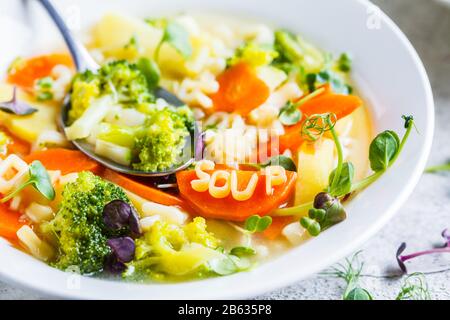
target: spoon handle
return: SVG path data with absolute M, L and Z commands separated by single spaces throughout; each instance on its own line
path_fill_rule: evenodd
M 100 67 L 98 65 L 89 54 L 85 47 L 77 40 L 73 37 L 70 31 L 62 18 L 53 5 L 49 0 L 38 0 L 46 10 L 58 28 L 62 35 L 67 45 L 75 64 L 77 70 L 81 72 L 86 70 L 90 70 L 95 71 Z

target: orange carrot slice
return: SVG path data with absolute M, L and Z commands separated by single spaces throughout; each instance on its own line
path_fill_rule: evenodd
M 8 76 L 7 80 L 11 83 L 28 89 L 33 87 L 35 80 L 45 77 L 50 75 L 52 70 L 55 66 L 60 64 L 72 67 L 73 63 L 71 57 L 66 54 L 51 54 L 47 55 L 43 55 L 30 58 L 24 61 L 19 63 L 17 66 L 13 67 Z
M 14 211 L 9 208 L 8 204 L 0 204 L 0 236 L 12 240 L 17 240 L 17 236 L 16 234 L 17 230 L 25 224 L 25 222 L 20 221 L 21 213 Z
M 231 67 L 221 74 L 217 79 L 219 86 L 219 91 L 211 96 L 214 105 L 214 109 L 218 111 L 235 112 L 245 116 L 252 110 L 266 101 L 270 93 L 270 90 L 264 82 L 258 78 L 253 68 L 245 63 L 240 63 Z
M 191 181 L 197 179 L 196 171 L 192 170 L 177 172 L 177 181 L 181 196 L 192 208 L 195 214 L 207 218 L 220 219 L 234 221 L 243 221 L 253 215 L 267 215 L 282 204 L 286 203 L 291 195 L 295 185 L 296 173 L 287 171 L 287 181 L 284 185 L 275 186 L 273 194 L 269 196 L 266 194 L 265 183 L 265 177 L 261 172 L 257 172 L 258 176 L 258 182 L 254 194 L 250 199 L 243 201 L 238 201 L 233 198 L 231 194 L 224 198 L 218 199 L 211 196 L 208 191 L 202 192 L 198 192 L 192 189 L 191 185 Z M 243 190 L 248 184 L 255 171 L 237 171 L 238 181 L 238 189 Z
M 183 206 L 184 202 L 179 198 L 173 195 L 167 193 L 145 184 L 132 179 L 132 178 L 105 168 L 102 176 L 106 179 L 135 194 L 147 200 L 155 202 L 161 204 L 171 206 Z
M 81 151 L 58 148 L 40 151 L 36 151 L 23 158 L 28 164 L 35 160 L 39 160 L 47 170 L 60 170 L 63 175 L 74 172 L 89 171 L 93 172 L 95 174 L 100 174 L 103 168 L 100 164 L 84 155 Z
M 359 97 L 352 95 L 346 95 L 330 93 L 326 93 L 315 98 L 303 104 L 300 109 L 304 115 L 309 116 L 314 114 L 333 113 L 336 115 L 337 119 L 341 119 L 350 114 L 354 111 L 359 107 L 363 105 L 363 101 Z
M 279 139 L 280 151 L 281 153 L 288 149 L 294 151 L 298 149 L 303 142 L 301 134 L 303 124 L 306 117 L 316 114 L 333 113 L 336 115 L 337 120 L 341 119 L 350 114 L 358 108 L 363 105 L 363 101 L 359 97 L 352 95 L 348 95 L 334 94 L 327 90 L 325 93 L 318 96 L 317 97 L 306 102 L 298 108 L 303 112 L 303 120 L 295 125 L 285 127 L 285 133 Z

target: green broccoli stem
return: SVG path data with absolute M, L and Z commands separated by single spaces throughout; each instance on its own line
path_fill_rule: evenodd
M 21 185 L 15 190 L 2 199 L 1 200 L 0 202 L 3 203 L 4 203 L 13 198 L 14 197 L 25 188 L 30 185 L 34 183 L 35 182 L 33 179 L 29 179 L 29 180 L 25 182 Z

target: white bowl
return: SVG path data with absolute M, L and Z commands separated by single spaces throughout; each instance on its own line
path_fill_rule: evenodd
M 129 12 L 138 16 L 166 14 L 176 12 L 202 10 L 253 18 L 301 33 L 322 48 L 335 52 L 350 51 L 354 58 L 354 78 L 359 89 L 370 103 L 376 130 L 393 129 L 400 133 L 404 132 L 401 114 L 414 114 L 419 134 L 414 131 L 397 163 L 378 181 L 347 204 L 348 219 L 312 240 L 280 257 L 251 271 L 219 278 L 176 284 L 137 284 L 83 277 L 62 272 L 51 268 L 28 255 L 5 244 L 0 243 L 0 274 L 2 279 L 34 289 L 49 295 L 68 298 L 183 299 L 243 298 L 253 296 L 287 285 L 316 273 L 357 249 L 387 223 L 411 193 L 423 171 L 431 147 L 434 124 L 434 110 L 432 92 L 425 70 L 417 54 L 405 36 L 390 19 L 367 1 L 363 0 L 336 1 L 332 0 L 244 0 L 189 0 L 141 1 L 135 0 L 79 1 L 79 8 L 73 6 L 74 1 L 59 0 L 58 5 L 64 12 L 80 10 L 83 25 L 91 23 L 108 9 Z M 51 27 L 44 13 L 39 13 L 37 26 Z M 48 43 L 53 41 L 49 32 L 39 35 Z

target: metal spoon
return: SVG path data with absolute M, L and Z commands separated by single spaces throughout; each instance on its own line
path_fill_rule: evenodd
M 182 153 L 185 157 L 184 162 L 180 165 L 172 167 L 164 171 L 150 172 L 135 170 L 131 167 L 119 164 L 109 159 L 96 154 L 92 145 L 80 140 L 71 141 L 79 150 L 91 158 L 97 161 L 106 167 L 119 172 L 132 175 L 148 177 L 155 177 L 166 176 L 187 168 L 194 160 L 194 147 L 196 132 L 196 127 L 193 133 L 192 131 L 190 136 L 186 138 L 185 148 Z M 74 38 L 58 12 L 49 0 L 38 0 L 46 10 L 56 25 L 63 37 L 73 59 L 76 68 L 79 73 L 87 70 L 97 71 L 100 67 L 89 54 L 85 47 L 80 42 Z M 163 99 L 173 106 L 181 106 L 185 105 L 179 98 L 163 88 L 159 87 L 154 92 L 155 96 Z M 63 129 L 67 127 L 68 119 L 68 113 L 70 109 L 70 96 L 67 96 L 61 111 L 61 117 L 60 121 Z

